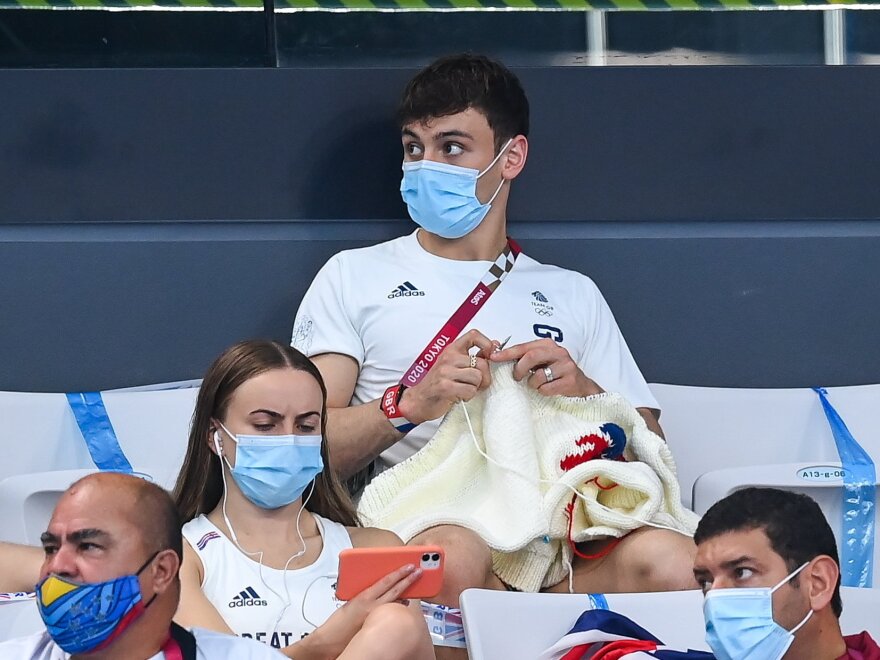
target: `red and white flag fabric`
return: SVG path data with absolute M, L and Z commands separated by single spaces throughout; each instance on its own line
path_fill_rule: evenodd
M 664 645 L 660 640 L 625 616 L 609 610 L 593 609 L 584 612 L 565 636 L 541 655 L 538 660 L 646 660 L 651 659 L 674 660 L 711 660 L 715 657 L 710 653 L 701 651 L 672 649 Z

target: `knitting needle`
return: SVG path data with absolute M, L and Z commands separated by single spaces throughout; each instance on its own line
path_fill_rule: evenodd
M 505 345 L 508 343 L 512 336 L 512 335 L 506 338 L 498 347 L 496 347 L 494 352 L 499 352 L 504 349 Z
M 475 351 L 470 354 L 471 363 L 470 365 L 473 369 L 476 365 L 476 359 L 479 351 Z M 500 345 L 495 348 L 493 352 L 497 352 L 501 351 L 511 338 L 509 335 Z

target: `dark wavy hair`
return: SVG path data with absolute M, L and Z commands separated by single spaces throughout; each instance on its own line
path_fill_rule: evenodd
M 482 113 L 493 131 L 496 151 L 509 139 L 519 135 L 527 136 L 529 129 L 529 106 L 527 98 L 518 78 L 500 63 L 481 55 L 459 54 L 440 58 L 418 73 L 407 85 L 400 101 L 397 116 L 401 128 L 411 123 L 454 114 L 473 108 Z
M 321 432 L 325 440 L 321 445 L 321 453 L 325 469 L 315 477 L 314 492 L 309 500 L 308 509 L 326 518 L 348 526 L 358 525 L 352 502 L 333 471 L 326 441 L 326 388 L 320 373 L 312 361 L 296 349 L 274 341 L 264 340 L 251 340 L 238 343 L 225 350 L 212 364 L 205 376 L 199 392 L 190 430 L 187 452 L 173 492 L 173 497 L 183 521 L 188 521 L 199 515 L 213 510 L 219 502 L 223 491 L 221 465 L 207 443 L 213 427 L 212 419 L 224 421 L 230 399 L 237 388 L 255 376 L 274 369 L 289 368 L 306 372 L 316 380 L 322 392 Z

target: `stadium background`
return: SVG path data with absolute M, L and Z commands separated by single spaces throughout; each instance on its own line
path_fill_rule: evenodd
M 401 7 L 460 6 L 447 1 L 360 3 L 385 10 L 346 11 L 344 2 L 306 3 L 161 2 L 135 10 L 121 0 L 3 0 L 0 27 L 0 390 L 67 391 L 102 389 L 199 377 L 212 357 L 234 340 L 254 335 L 287 339 L 300 296 L 322 261 L 339 249 L 376 242 L 411 230 L 397 192 L 400 154 L 392 113 L 400 88 L 418 67 L 443 53 L 471 49 L 503 58 L 522 77 L 533 108 L 530 163 L 514 189 L 511 232 L 534 257 L 588 273 L 604 292 L 648 381 L 741 387 L 833 386 L 876 382 L 880 373 L 878 261 L 880 246 L 877 109 L 880 92 L 880 13 L 869 4 L 839 8 L 817 3 L 791 8 L 693 10 L 707 2 L 597 2 L 596 7 L 626 6 L 623 11 L 406 11 Z

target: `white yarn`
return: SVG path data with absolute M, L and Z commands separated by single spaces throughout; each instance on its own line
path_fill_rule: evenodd
M 445 418 L 434 438 L 416 455 L 378 476 L 365 491 L 358 510 L 365 523 L 391 529 L 407 541 L 425 529 L 441 524 L 461 525 L 478 533 L 493 550 L 494 569 L 501 579 L 519 589 L 534 591 L 564 579 L 572 553 L 568 543 L 569 514 L 567 508 L 575 493 L 571 537 L 576 542 L 621 536 L 646 524 L 691 535 L 697 518 L 681 506 L 673 459 L 663 440 L 651 432 L 640 415 L 620 395 L 607 393 L 585 398 L 545 397 L 512 378 L 512 363 L 492 365 L 492 386 L 466 405 L 456 405 Z M 615 423 L 627 433 L 626 462 L 595 458 L 563 471 L 561 461 L 580 451 L 577 440 L 596 432 L 606 421 Z M 613 491 L 602 491 L 591 480 L 597 478 L 619 484 Z
M 464 413 L 475 448 L 479 454 L 489 462 L 510 472 L 531 483 L 541 483 L 555 485 L 560 485 L 568 489 L 581 500 L 588 501 L 587 497 L 580 491 L 572 485 L 561 480 L 537 479 L 524 474 L 512 467 L 500 464 L 487 454 L 480 448 L 464 401 L 459 401 Z M 643 525 L 671 531 L 693 538 L 694 532 L 683 529 L 648 521 L 629 515 L 631 519 Z M 589 500 L 590 504 L 595 504 L 616 515 L 614 509 L 607 507 L 597 500 Z

